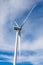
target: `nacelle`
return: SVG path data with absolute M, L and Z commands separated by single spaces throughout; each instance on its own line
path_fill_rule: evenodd
M 21 28 L 16 26 L 15 25 L 14 30 L 21 30 Z

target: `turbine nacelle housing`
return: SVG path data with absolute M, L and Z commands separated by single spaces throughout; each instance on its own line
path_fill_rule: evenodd
M 14 30 L 21 30 L 21 28 L 16 26 L 14 26 Z

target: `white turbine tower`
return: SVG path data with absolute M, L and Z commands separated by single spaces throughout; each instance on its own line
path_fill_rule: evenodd
M 31 10 L 25 19 L 20 27 L 19 26 L 16 22 L 14 23 L 18 26 L 14 26 L 14 30 L 16 30 L 16 38 L 15 49 L 14 57 L 14 61 L 13 65 L 16 65 L 17 57 L 18 45 L 20 45 L 20 43 L 21 31 L 28 18 L 31 14 L 33 10 L 36 6 L 36 3 L 32 8 Z M 20 50 L 20 49 L 19 48 L 19 50 Z

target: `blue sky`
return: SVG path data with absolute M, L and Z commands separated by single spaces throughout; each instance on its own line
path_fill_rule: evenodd
M 7 64 L 12 65 L 13 65 L 14 58 L 14 54 L 15 48 L 14 50 L 15 46 L 15 41 L 16 31 L 15 31 L 11 28 L 15 25 L 14 22 L 17 21 L 17 22 L 20 26 L 25 19 L 28 14 L 33 6 L 33 5 L 37 4 L 36 5 L 31 14 L 26 21 L 26 22 L 21 32 L 21 38 L 20 49 L 21 55 L 19 56 L 17 56 L 17 65 L 43 65 L 43 0 L 37 0 L 39 1 L 35 0 L 0 0 L 0 65 L 9 65 Z

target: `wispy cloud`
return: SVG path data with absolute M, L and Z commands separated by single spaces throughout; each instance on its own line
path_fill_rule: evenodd
M 13 63 L 13 57 L 14 53 L 13 52 L 0 50 L 0 62 L 8 62 Z
M 32 7 L 33 4 L 35 4 L 35 3 L 43 0 L 39 0 L 37 1 L 37 0 L 34 1 L 34 0 L 19 0 L 17 1 L 17 0 L 0 0 L 0 50 L 11 51 L 11 52 L 14 51 L 15 49 L 14 49 L 14 44 L 15 44 L 15 34 L 14 31 L 10 28 L 11 25 L 10 24 L 13 21 L 16 20 L 17 18 L 19 19 L 18 21 L 19 22 L 19 20 L 22 20 L 18 18 L 21 16 L 22 19 L 24 16 L 23 15 L 25 11 L 27 12 L 26 10 L 29 10 Z M 40 50 L 43 50 L 43 16 L 42 17 L 40 17 L 40 19 L 36 17 L 33 21 L 33 18 L 36 16 L 36 13 L 37 11 L 33 13 L 32 11 L 33 14 L 32 14 L 32 16 L 30 17 L 30 22 L 29 23 L 28 22 L 24 25 L 24 28 L 22 32 L 22 34 L 23 36 L 22 36 L 22 39 L 23 41 L 21 42 L 21 47 L 20 47 L 21 48 L 21 51 L 22 51 L 21 54 L 23 51 L 30 51 L 29 53 L 28 52 L 24 52 L 28 54 L 28 56 L 27 55 L 25 56 L 23 52 L 23 55 L 21 56 L 20 57 L 18 56 L 18 59 L 20 59 L 19 62 L 23 62 L 23 61 L 29 61 L 33 63 L 33 65 L 41 65 L 43 59 L 43 51 L 40 51 Z M 7 58 L 7 59 L 10 59 L 8 61 L 10 62 L 10 61 L 13 62 L 13 57 L 7 55 L 0 55 L 1 58 Z M 33 55 L 32 56 L 30 52 L 32 52 L 33 51 Z M 41 13 L 42 12 L 42 10 L 40 11 L 40 14 L 43 14 Z M 35 15 L 34 17 L 32 18 L 33 15 Z M 4 60 L 0 60 L 0 62 Z M 42 9 L 43 9 L 43 6 L 42 6 Z M 29 41 L 29 39 L 31 40 Z M 37 8 L 36 9 L 37 10 Z M 34 22 L 34 21 L 36 21 Z M 29 54 L 30 53 L 30 55 Z M 38 14 L 39 14 L 39 13 Z M 28 20 L 27 20 L 28 21 Z M 23 34 L 24 33 L 24 34 Z M 35 53 L 34 53 L 35 52 Z M 17 61 L 18 61 L 18 60 Z
M 38 38 L 39 39 L 32 41 L 34 42 L 25 42 L 21 44 L 21 50 L 32 50 L 43 49 L 43 37 L 42 37 Z
M 8 1 L 6 0 L 6 1 L 2 0 L 0 1 L 0 42 L 1 44 L 0 44 L 0 50 L 3 47 L 3 49 L 5 48 L 6 49 L 7 45 L 9 46 L 9 44 L 7 44 L 9 42 L 8 40 L 5 41 L 5 38 L 7 38 L 8 39 L 8 32 L 9 32 L 9 37 L 10 37 L 10 39 L 9 40 L 13 38 L 11 38 L 12 37 L 12 34 L 10 35 L 10 32 L 9 31 L 10 29 L 8 28 L 8 25 L 6 26 L 7 22 L 9 22 L 9 21 L 14 21 L 15 18 L 18 17 L 19 13 L 22 14 L 20 13 L 20 9 L 22 13 L 23 11 L 25 11 L 26 9 L 29 9 L 32 6 L 32 4 L 34 4 L 35 2 L 34 0 L 33 2 L 30 0 L 30 1 L 27 0 L 27 1 L 25 0 L 25 3 L 24 0 L 21 1 L 19 0 L 16 2 L 16 0 L 10 0 Z M 13 44 L 14 42 L 12 42 Z M 14 3 L 16 3 L 14 4 Z M 10 17 L 8 18 L 8 17 Z M 5 36 L 5 35 L 7 35 Z M 16 13 L 16 14 L 15 14 Z M 14 15 L 13 14 L 14 14 Z M 17 15 L 17 16 L 16 15 Z M 7 36 L 7 37 L 6 36 Z

